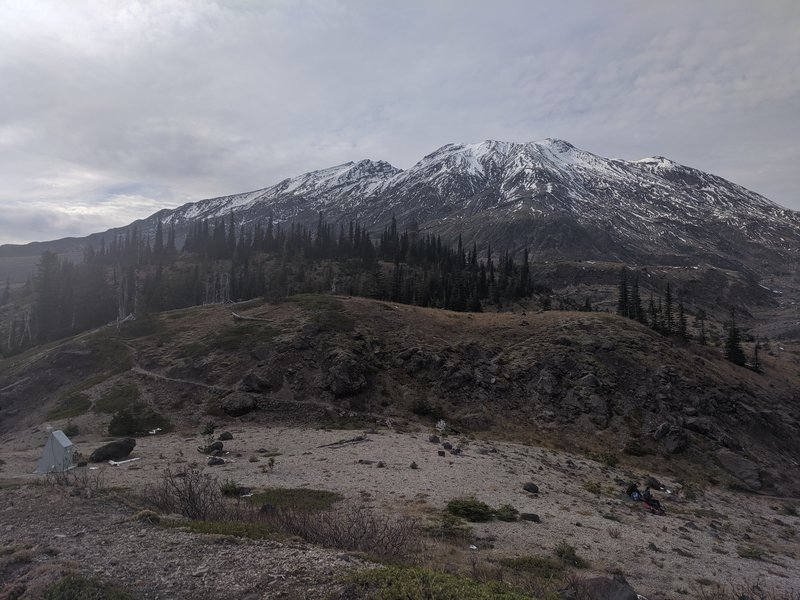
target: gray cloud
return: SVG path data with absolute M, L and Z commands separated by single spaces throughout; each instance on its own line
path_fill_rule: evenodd
M 800 176 L 795 166 L 800 158 L 800 81 L 795 75 L 800 59 L 800 4 L 790 0 L 755 3 L 744 0 L 680 1 L 665 3 L 568 1 L 552 6 L 520 0 L 489 2 L 445 0 L 396 3 L 350 1 L 252 2 L 131 1 L 31 2 L 20 0 L 0 3 L 0 227 L 0 244 L 87 234 L 188 201 L 263 187 L 302 172 L 368 156 L 406 167 L 445 142 L 502 139 L 526 141 L 558 136 L 598 154 L 632 159 L 657 154 L 722 175 L 791 208 L 800 209 Z

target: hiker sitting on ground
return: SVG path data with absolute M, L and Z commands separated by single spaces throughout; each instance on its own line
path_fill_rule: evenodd
M 653 497 L 650 487 L 646 487 L 642 497 L 642 498 L 646 503 L 649 507 L 659 512 L 665 512 L 659 500 Z
M 638 483 L 635 482 L 630 485 L 626 491 L 627 496 L 637 501 L 640 501 L 644 498 L 638 488 Z

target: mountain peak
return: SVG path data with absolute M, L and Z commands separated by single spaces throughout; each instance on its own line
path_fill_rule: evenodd
M 565 140 L 557 138 L 551 138 L 549 137 L 542 141 L 537 144 L 544 145 L 548 146 L 553 149 L 560 152 L 565 152 L 570 150 L 574 150 L 577 148 L 575 146 Z

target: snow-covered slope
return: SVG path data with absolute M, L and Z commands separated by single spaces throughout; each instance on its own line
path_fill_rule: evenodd
M 474 144 L 447 144 L 404 171 L 380 161 L 352 162 L 288 179 L 262 190 L 185 205 L 173 211 L 162 211 L 157 217 L 182 229 L 197 218 L 215 219 L 233 212 L 236 222 L 246 224 L 272 217 L 276 222 L 315 223 L 320 211 L 331 222 L 357 221 L 378 232 L 394 215 L 402 228 L 414 222 L 421 230 L 468 238 L 502 247 L 530 247 L 539 259 L 591 258 L 684 264 L 702 261 L 723 266 L 774 260 L 781 262 L 797 257 L 800 247 L 800 216 L 749 190 L 716 176 L 658 157 L 630 161 L 604 158 L 579 149 L 560 139 L 549 139 L 522 144 L 489 140 Z M 155 215 L 145 227 L 155 225 Z
M 200 201 L 160 212 L 137 223 L 140 232 L 154 231 L 158 221 L 176 225 L 179 237 L 198 219 L 227 218 L 232 212 L 236 223 L 246 226 L 271 218 L 277 223 L 315 225 L 321 211 L 327 221 L 345 224 L 356 220 L 377 234 L 394 216 L 401 228 L 415 223 L 420 231 L 438 233 L 452 240 L 456 235 L 498 248 L 530 248 L 536 260 L 603 259 L 656 264 L 710 264 L 718 266 L 762 270 L 762 266 L 796 265 L 800 258 L 800 213 L 784 209 L 758 194 L 718 177 L 658 156 L 634 161 L 604 158 L 579 149 L 560 139 L 547 139 L 539 142 L 519 143 L 488 141 L 472 144 L 447 144 L 404 171 L 382 161 L 362 160 L 300 175 L 257 191 Z

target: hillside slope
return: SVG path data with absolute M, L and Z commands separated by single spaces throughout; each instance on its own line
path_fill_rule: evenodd
M 229 307 L 213 306 L 176 311 L 125 324 L 121 332 L 105 329 L 0 362 L 0 430 L 6 431 L 50 421 L 64 425 L 68 414 L 78 426 L 93 404 L 125 386 L 134 386 L 139 399 L 177 422 L 195 426 L 214 415 L 299 424 L 374 423 L 447 420 L 456 430 L 517 439 L 664 468 L 671 472 L 705 473 L 749 490 L 778 495 L 800 495 L 800 469 L 793 458 L 800 450 L 800 411 L 795 393 L 800 384 L 800 363 L 797 346 L 775 346 L 765 358 L 765 374 L 757 374 L 723 361 L 717 350 L 703 347 L 682 347 L 629 320 L 603 313 L 463 314 L 353 298 L 298 296 L 275 306 L 255 301 L 231 307 L 239 314 L 256 320 L 234 320 Z

